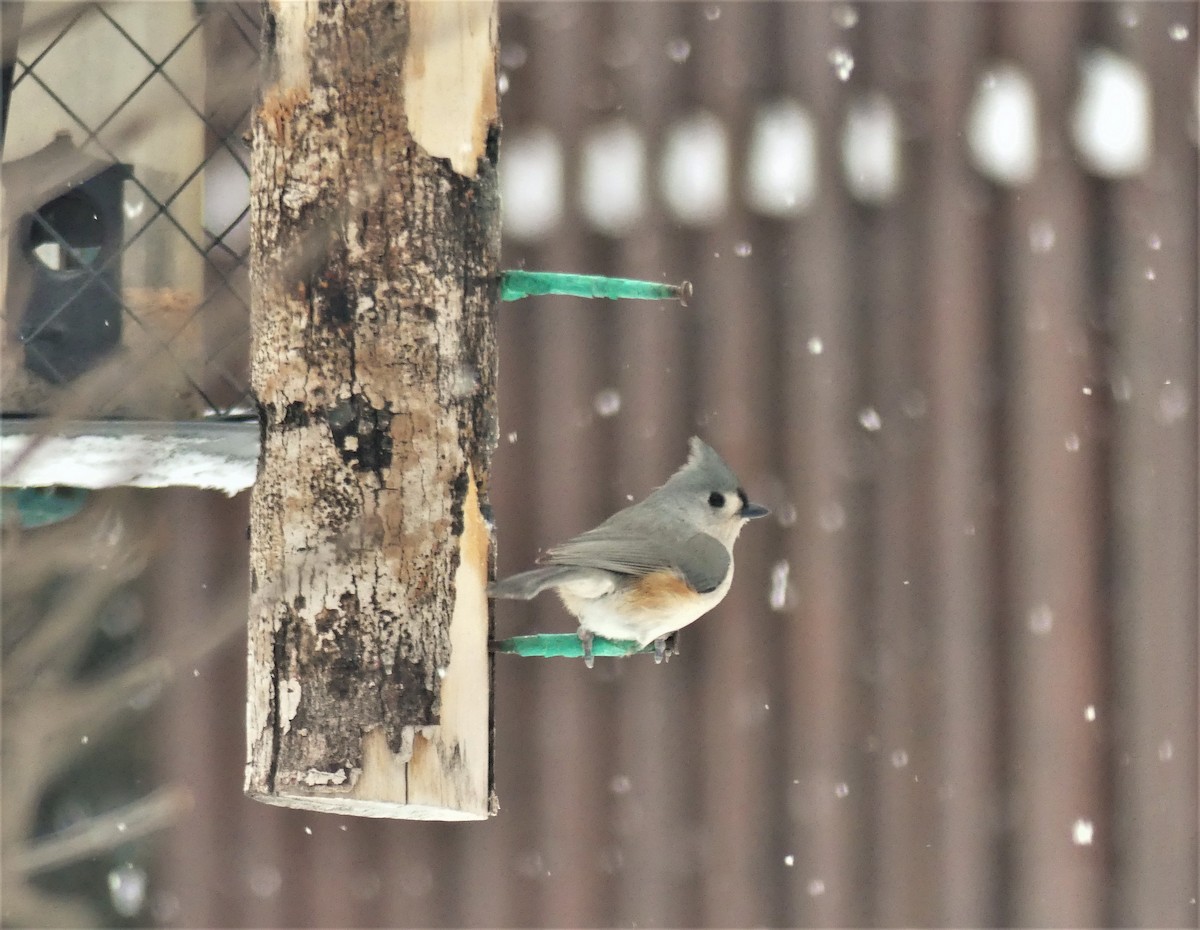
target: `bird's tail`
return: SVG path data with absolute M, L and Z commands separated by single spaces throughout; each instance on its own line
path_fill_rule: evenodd
M 577 570 L 571 566 L 547 566 L 526 571 L 489 584 L 487 592 L 490 597 L 497 598 L 530 600 L 547 588 L 553 586 Z

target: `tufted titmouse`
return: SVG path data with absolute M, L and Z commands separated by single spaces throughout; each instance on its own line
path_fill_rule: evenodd
M 591 644 L 592 635 L 656 645 L 656 662 L 666 656 L 668 635 L 696 620 L 724 599 L 733 578 L 733 544 L 747 520 L 768 515 L 767 508 L 749 502 L 734 473 L 709 445 L 693 436 L 687 463 L 642 501 L 617 512 L 599 526 L 547 551 L 538 561 L 546 565 L 490 584 L 488 593 L 491 597 L 529 600 L 548 588 L 555 589 L 569 611 L 578 619 L 586 664 L 592 667 Z

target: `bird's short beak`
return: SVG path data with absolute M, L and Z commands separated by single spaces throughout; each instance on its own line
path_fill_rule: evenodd
M 764 506 L 752 503 L 747 503 L 739 512 L 739 516 L 744 519 L 754 519 L 764 517 L 770 514 L 770 510 Z

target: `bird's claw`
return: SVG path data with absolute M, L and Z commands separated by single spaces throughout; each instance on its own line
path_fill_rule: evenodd
M 674 655 L 679 655 L 678 642 L 678 630 L 655 639 L 655 663 L 660 664 L 670 659 Z
M 594 667 L 593 642 L 593 633 L 582 628 L 580 628 L 577 635 L 581 642 L 585 666 L 590 669 Z

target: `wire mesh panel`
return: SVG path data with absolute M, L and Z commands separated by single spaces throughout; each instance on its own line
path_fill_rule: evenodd
M 2 158 L 4 261 L 3 276 L 4 350 L 3 412 L 7 415 L 178 419 L 226 415 L 247 402 L 248 291 L 248 152 L 243 139 L 258 74 L 256 8 L 235 3 L 22 4 L 7 103 Z
M 4 125 L 0 138 L 0 401 L 0 473 L 5 484 L 107 486 L 133 479 L 152 484 L 197 483 L 196 458 L 181 463 L 178 451 L 186 441 L 209 447 L 217 460 L 242 462 L 228 492 L 251 482 L 257 443 L 239 424 L 200 422 L 240 414 L 248 401 L 248 152 L 244 140 L 257 77 L 257 3 L 2 3 Z M 155 777 L 157 741 L 148 738 L 157 697 L 182 665 L 190 665 L 243 625 L 245 592 L 185 638 L 151 646 L 146 566 L 161 543 L 161 495 L 119 489 L 90 494 L 77 487 L 4 489 L 2 516 L 3 713 L 7 729 L 3 757 L 3 920 L 18 926 L 145 925 L 148 884 L 160 858 L 151 838 L 190 806 L 187 789 Z M 224 576 L 242 578 L 235 565 Z

